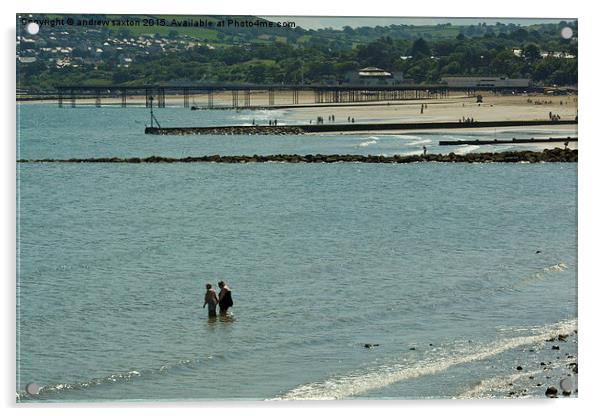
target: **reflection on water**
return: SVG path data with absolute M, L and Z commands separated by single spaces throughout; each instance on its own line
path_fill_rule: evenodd
M 232 323 L 236 320 L 234 316 L 230 313 L 222 314 L 221 313 L 216 316 L 210 316 L 207 318 L 207 327 L 211 329 L 213 329 L 217 328 L 219 324 L 228 324 Z

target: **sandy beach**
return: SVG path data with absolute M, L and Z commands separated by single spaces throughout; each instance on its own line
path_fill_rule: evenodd
M 574 120 L 578 113 L 578 99 L 577 95 L 567 96 L 549 96 L 541 94 L 501 95 L 490 93 L 482 93 L 483 103 L 477 103 L 476 97 L 456 93 L 445 99 L 418 99 L 393 101 L 332 104 L 315 104 L 313 91 L 300 91 L 298 105 L 293 105 L 291 93 L 275 92 L 274 120 L 280 118 L 279 124 L 315 124 L 320 116 L 325 124 L 372 123 L 456 122 L 464 118 L 478 121 L 529 120 L 549 120 L 550 114 L 557 115 L 563 120 Z M 454 129 L 454 135 L 478 131 L 484 134 L 493 134 L 517 130 L 521 127 L 501 128 Z M 232 106 L 232 92 L 214 93 L 213 104 L 215 108 Z M 577 136 L 577 125 L 562 126 L 554 126 L 554 137 Z M 262 106 L 269 110 L 267 92 L 253 92 L 250 102 L 252 106 Z M 183 108 L 183 96 L 171 96 L 165 98 L 166 107 L 181 107 L 183 111 L 191 111 Z M 202 95 L 191 95 L 189 105 L 207 106 L 207 94 Z M 128 106 L 145 106 L 145 97 L 137 96 L 127 97 Z M 121 98 L 102 98 L 102 106 L 121 106 Z M 94 106 L 96 101 L 92 98 L 77 99 L 76 106 Z M 399 134 L 399 131 L 385 131 L 376 129 L 361 134 Z M 540 143 L 536 145 L 542 149 L 559 146 L 557 144 Z M 20 104 L 53 103 L 48 101 L 21 101 Z M 243 94 L 239 93 L 239 106 L 244 103 Z M 577 143 L 570 143 L 568 148 L 577 149 Z M 62 102 L 65 107 L 71 106 L 69 100 Z M 358 134 L 353 132 L 341 132 L 335 134 Z M 550 131 L 550 127 L 542 126 L 541 130 Z M 329 121 L 329 116 L 334 116 L 334 121 Z M 411 129 L 402 133 L 414 133 Z M 530 126 L 529 131 L 535 130 Z
M 314 120 L 319 115 L 326 118 L 330 115 L 335 115 L 335 122 L 347 122 L 348 118 L 353 118 L 356 122 L 383 122 L 396 121 L 429 122 L 457 121 L 466 118 L 473 118 L 477 121 L 510 120 L 526 120 L 549 119 L 549 113 L 556 114 L 563 119 L 574 119 L 577 114 L 577 104 L 576 97 L 515 96 L 488 95 L 483 97 L 483 103 L 476 103 L 476 97 L 454 97 L 445 99 L 429 100 L 418 100 L 383 103 L 377 106 L 347 106 L 320 108 L 302 108 L 294 109 L 294 118 L 300 120 Z M 422 105 L 426 106 L 421 114 Z M 535 104 L 543 101 L 547 104 Z
M 477 103 L 476 97 L 458 94 L 442 99 L 419 99 L 375 102 L 328 104 L 315 104 L 313 92 L 307 91 L 300 91 L 298 105 L 293 105 L 291 93 L 275 92 L 274 108 L 281 110 L 281 106 L 291 106 L 285 109 L 294 120 L 314 122 L 319 115 L 327 121 L 329 116 L 334 114 L 336 123 L 346 123 L 348 119 L 357 122 L 382 122 L 401 121 L 428 122 L 457 121 L 464 118 L 473 118 L 477 121 L 494 120 L 522 120 L 549 119 L 549 113 L 559 115 L 562 120 L 574 119 L 577 114 L 577 96 L 552 96 L 528 94 L 518 95 L 496 95 L 489 93 L 482 93 L 484 103 Z M 214 93 L 213 103 L 215 107 L 232 106 L 232 96 L 230 92 Z M 269 108 L 268 96 L 267 92 L 253 92 L 249 105 Z M 189 103 L 200 107 L 207 107 L 207 94 L 202 95 L 191 95 Z M 165 100 L 166 106 L 183 106 L 183 96 L 166 96 Z M 145 105 L 145 97 L 137 96 L 128 96 L 127 101 L 128 105 Z M 102 105 L 121 105 L 121 98 L 102 98 Z M 95 98 L 78 98 L 75 105 L 95 105 Z M 19 104 L 52 103 L 52 100 L 38 101 L 19 101 Z M 242 109 L 244 98 L 240 92 L 238 102 Z M 69 99 L 65 96 L 63 105 L 70 106 Z M 421 114 L 422 105 L 425 106 Z

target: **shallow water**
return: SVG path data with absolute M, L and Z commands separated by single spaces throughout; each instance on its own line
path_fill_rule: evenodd
M 20 400 L 63 401 L 216 399 L 482 397 L 482 386 L 495 386 L 514 376 L 518 361 L 528 373 L 539 371 L 539 356 L 530 356 L 529 350 L 549 352 L 545 338 L 576 329 L 576 229 L 577 164 L 423 164 L 395 165 L 266 163 L 241 165 L 203 164 L 142 165 L 80 164 L 18 164 L 18 363 L 17 388 Z M 360 136 L 314 137 L 150 137 L 131 132 L 130 117 L 137 109 L 58 109 L 48 106 L 23 106 L 21 113 L 20 158 L 100 156 L 285 153 L 276 143 L 280 139 L 296 153 L 342 153 L 348 142 L 367 140 Z M 234 305 L 231 317 L 208 320 L 202 304 L 205 283 L 224 279 L 233 288 Z M 33 398 L 22 391 L 30 381 L 42 386 L 41 394 Z M 574 340 L 562 345 L 561 356 L 577 352 Z M 526 383 L 527 395 L 542 396 L 541 387 Z M 106 125 L 105 110 L 117 119 Z M 504 395 L 489 389 L 491 398 Z M 97 118 L 79 117 L 89 111 Z
M 91 106 L 61 109 L 51 104 L 26 104 L 18 107 L 21 140 L 17 150 L 18 159 L 105 157 L 144 157 L 154 155 L 173 157 L 199 156 L 213 154 L 228 155 L 279 154 L 355 154 L 369 155 L 422 154 L 424 145 L 429 153 L 449 153 L 464 154 L 469 152 L 519 150 L 539 150 L 541 145 L 487 145 L 437 146 L 440 140 L 498 139 L 503 140 L 576 136 L 576 125 L 574 132 L 570 127 L 559 130 L 543 127 L 490 129 L 447 133 L 420 132 L 393 135 L 389 134 L 348 134 L 281 136 L 245 136 L 239 135 L 217 136 L 157 136 L 144 134 L 145 125 L 150 123 L 148 109 L 141 107 L 129 107 L 125 109 L 114 107 L 95 108 Z M 298 124 L 291 110 L 254 111 L 246 110 L 234 111 L 228 110 L 192 111 L 179 107 L 167 107 L 155 111 L 163 126 L 173 126 L 251 125 L 253 119 L 259 124 L 267 124 L 269 120 L 278 119 L 280 124 Z

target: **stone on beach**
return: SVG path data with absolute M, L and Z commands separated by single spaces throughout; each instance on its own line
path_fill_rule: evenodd
M 545 394 L 546 396 L 552 398 L 558 397 L 557 396 L 558 392 L 557 388 L 553 386 L 550 386 L 546 389 Z

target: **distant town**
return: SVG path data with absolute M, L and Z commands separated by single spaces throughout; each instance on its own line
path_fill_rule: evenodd
M 505 24 L 466 26 L 438 25 L 429 27 L 393 25 L 387 27 L 308 30 L 299 27 L 287 28 L 256 25 L 246 29 L 231 27 L 221 30 L 210 25 L 200 28 L 146 27 L 120 28 L 44 25 L 38 34 L 28 34 L 23 25 L 18 25 L 16 44 L 19 93 L 26 94 L 49 91 L 60 85 L 77 85 L 83 82 L 94 85 L 124 85 L 228 82 L 269 84 L 380 85 L 397 85 L 403 83 L 446 83 L 450 85 L 484 86 L 533 85 L 577 86 L 577 22 L 562 22 L 558 24 L 535 25 L 526 27 Z M 61 21 L 60 16 L 18 16 L 21 20 L 34 18 Z M 569 40 L 560 36 L 560 30 L 569 27 L 573 34 Z M 205 22 L 218 21 L 224 17 L 196 17 Z M 237 17 L 243 23 L 251 18 Z M 111 16 L 98 16 L 107 20 Z M 132 17 L 139 20 L 149 17 Z

